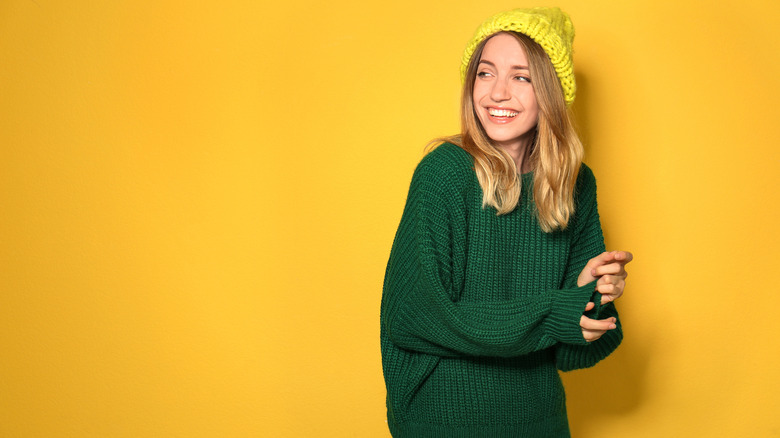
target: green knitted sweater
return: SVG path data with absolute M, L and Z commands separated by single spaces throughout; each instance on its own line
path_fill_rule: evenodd
M 393 437 L 569 437 L 564 391 L 558 372 L 592 366 L 612 352 L 622 340 L 621 324 L 591 344 L 584 341 L 579 323 L 587 302 L 601 300 L 594 283 L 577 288 L 577 277 L 588 260 L 605 251 L 596 202 L 596 184 L 591 170 L 583 164 L 575 188 L 575 212 L 566 230 L 545 234 L 538 225 L 532 199 L 533 174 L 521 175 L 523 189 L 518 209 L 499 217 L 492 208 L 482 208 L 482 193 L 469 154 L 456 145 L 444 144 L 427 155 L 415 170 L 401 222 L 396 234 L 386 272 L 381 309 L 381 348 L 387 392 L 388 424 Z M 586 315 L 601 319 L 618 315 L 612 303 L 598 307 Z

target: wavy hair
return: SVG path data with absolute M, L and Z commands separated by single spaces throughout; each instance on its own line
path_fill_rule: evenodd
M 574 190 L 583 155 L 583 147 L 575 129 L 571 114 L 566 106 L 561 86 L 553 66 L 545 51 L 534 41 L 526 35 L 514 32 L 502 32 L 514 36 L 522 46 L 528 58 L 531 81 L 539 109 L 539 115 L 530 157 L 530 167 L 534 173 L 533 186 L 533 196 L 537 217 L 542 230 L 547 233 L 565 229 L 574 212 Z M 509 154 L 495 145 L 485 132 L 474 109 L 473 92 L 478 66 L 485 44 L 494 34 L 481 42 L 474 52 L 468 64 L 461 97 L 461 134 L 434 140 L 433 145 L 446 141 L 456 144 L 471 154 L 474 158 L 476 175 L 483 192 L 483 207 L 494 207 L 499 215 L 510 213 L 517 207 L 521 194 L 521 182 L 516 164 Z

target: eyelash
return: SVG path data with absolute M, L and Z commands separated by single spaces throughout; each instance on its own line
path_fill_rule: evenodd
M 524 76 L 515 76 L 514 79 L 517 79 L 523 82 L 531 82 L 531 78 Z M 476 77 L 483 78 L 489 75 L 493 76 L 492 75 L 491 73 L 482 71 L 484 72 L 478 72 Z

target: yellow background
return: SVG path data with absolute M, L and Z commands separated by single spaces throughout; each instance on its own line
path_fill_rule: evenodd
M 0 437 L 387 437 L 378 336 L 382 276 L 412 172 L 428 139 L 458 130 L 459 56 L 479 21 L 496 12 L 525 5 L 510 1 L 291 2 L 91 1 L 10 0 L 0 4 Z M 595 170 L 608 247 L 634 251 L 628 287 L 620 303 L 626 336 L 623 347 L 596 368 L 565 375 L 572 429 L 576 437 L 780 436 L 779 299 L 778 295 L 780 128 L 777 108 L 780 44 L 776 29 L 780 8 L 775 0 L 633 2 L 559 1 L 576 23 L 575 61 L 579 90 L 574 108 L 586 143 L 586 161 Z

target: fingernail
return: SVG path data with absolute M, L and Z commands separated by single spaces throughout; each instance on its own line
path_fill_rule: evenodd
M 610 327 L 610 329 L 615 329 L 616 327 L 616 325 L 615 324 L 611 324 Z

